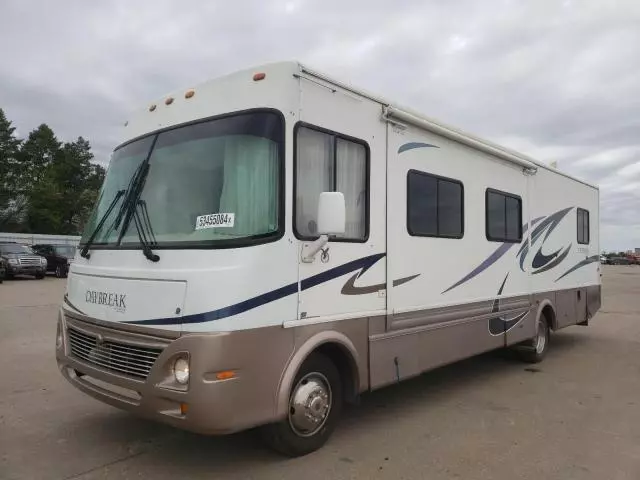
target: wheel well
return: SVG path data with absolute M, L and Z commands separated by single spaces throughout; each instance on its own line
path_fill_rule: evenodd
M 358 377 L 356 364 L 350 353 L 340 345 L 335 343 L 326 343 L 319 346 L 315 351 L 328 357 L 334 364 L 338 370 L 342 383 L 345 400 L 352 403 L 357 398 L 358 392 Z
M 554 330 L 556 325 L 556 317 L 555 312 L 551 305 L 547 304 L 542 310 L 541 315 L 543 316 L 547 319 L 547 323 L 550 329 Z

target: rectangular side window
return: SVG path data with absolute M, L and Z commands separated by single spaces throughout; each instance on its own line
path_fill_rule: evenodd
M 296 130 L 296 150 L 295 166 L 296 170 L 295 189 L 295 213 L 294 230 L 297 237 L 303 239 L 312 239 L 317 237 L 317 210 L 320 193 L 334 191 L 343 192 L 346 209 L 346 225 L 344 234 L 335 236 L 335 240 L 354 241 L 365 241 L 368 236 L 368 150 L 365 144 L 336 134 L 305 126 L 299 126 Z
M 590 244 L 590 232 L 589 211 L 579 208 L 577 210 L 577 240 L 579 244 Z
M 519 243 L 522 239 L 522 201 L 520 197 L 515 195 L 490 189 L 486 189 L 486 236 L 488 240 L 493 241 Z
M 462 238 L 464 230 L 463 200 L 464 195 L 462 182 L 412 170 L 407 174 L 407 230 L 411 236 L 426 236 L 450 238 Z

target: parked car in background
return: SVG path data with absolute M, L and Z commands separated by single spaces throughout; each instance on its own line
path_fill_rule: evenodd
M 5 260 L 1 257 L 0 258 L 0 284 L 3 283 L 4 278 L 5 280 L 6 272 L 6 264 Z
M 47 266 L 47 262 L 46 258 L 35 253 L 30 247 L 13 242 L 2 242 L 0 245 L 0 257 L 5 261 L 6 267 L 6 278 L 10 279 L 17 275 L 29 275 L 34 276 L 38 279 L 44 278 Z
M 630 262 L 630 264 L 639 265 L 640 265 L 640 256 L 630 255 L 628 255 L 627 258 Z
M 47 261 L 47 271 L 55 273 L 56 277 L 61 278 L 65 278 L 67 277 L 70 265 L 73 261 L 76 248 L 70 245 L 38 244 L 32 247 L 35 252 L 45 257 Z
M 610 264 L 613 265 L 629 265 L 632 263 L 631 262 L 628 258 L 624 257 L 610 257 Z
M 599 259 L 600 263 L 603 264 L 608 264 L 609 262 L 608 257 L 604 255 L 601 255 Z

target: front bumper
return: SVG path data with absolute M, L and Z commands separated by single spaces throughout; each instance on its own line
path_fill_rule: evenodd
M 45 272 L 45 266 L 32 266 L 30 265 L 26 266 L 20 265 L 13 265 L 9 264 L 7 268 L 7 274 L 14 275 L 43 275 Z
M 205 434 L 225 434 L 249 428 L 276 420 L 277 391 L 282 374 L 293 348 L 293 337 L 289 330 L 279 329 L 279 333 L 267 332 L 268 339 L 254 330 L 183 335 L 177 338 L 167 338 L 172 332 L 153 330 L 148 334 L 122 330 L 117 324 L 110 328 L 74 314 L 61 310 L 58 327 L 62 335 L 62 344 L 56 347 L 56 356 L 60 372 L 70 383 L 83 392 L 111 405 L 182 429 Z M 68 326 L 108 340 L 133 343 L 153 343 L 163 347 L 146 378 L 137 378 L 110 370 L 78 358 L 71 352 Z M 190 379 L 188 388 L 182 390 L 172 380 L 171 368 L 175 357 L 188 351 L 190 359 Z M 216 372 L 234 370 L 237 376 L 227 380 L 216 380 Z

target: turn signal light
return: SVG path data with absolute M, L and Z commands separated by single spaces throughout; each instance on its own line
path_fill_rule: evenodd
M 180 406 L 181 415 L 186 415 L 188 412 L 188 404 L 184 403 L 181 403 Z
M 226 380 L 234 378 L 237 374 L 233 371 L 221 371 L 216 374 L 216 379 L 219 380 Z

